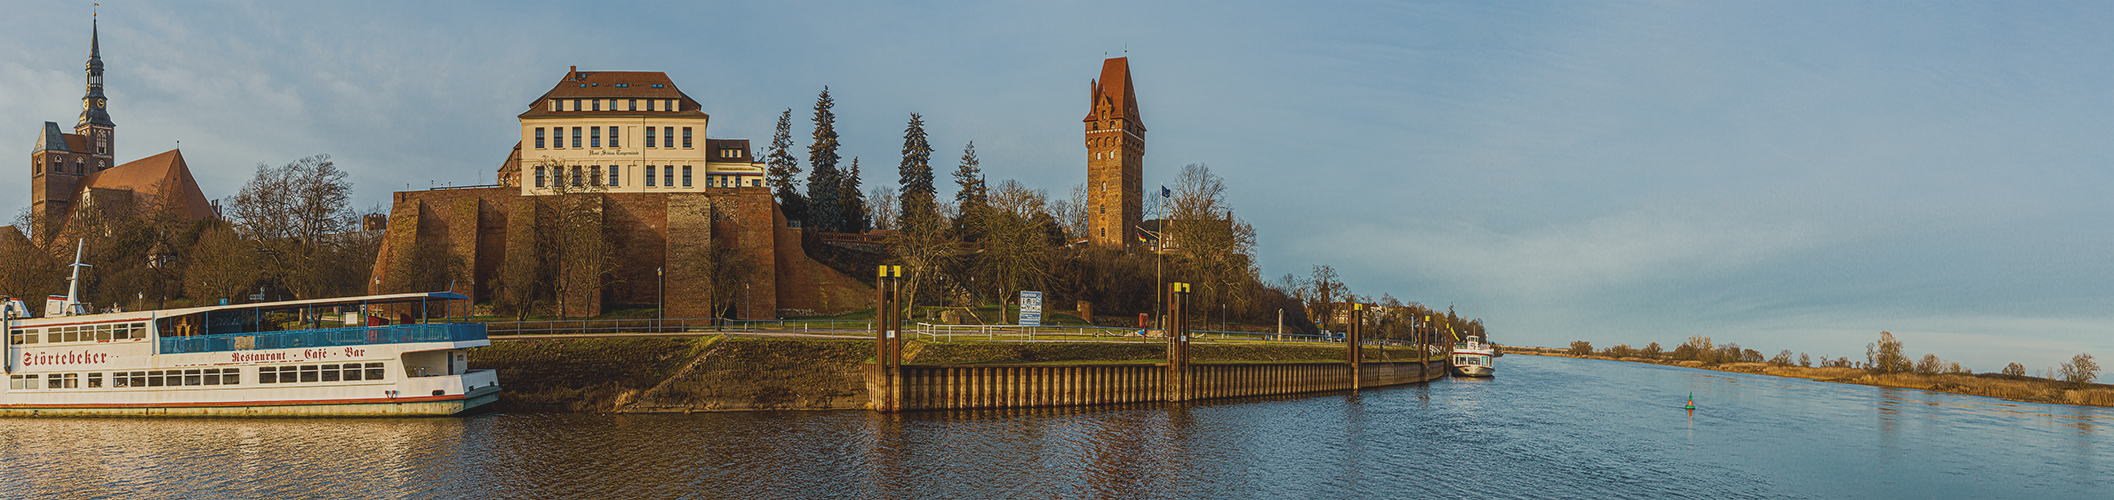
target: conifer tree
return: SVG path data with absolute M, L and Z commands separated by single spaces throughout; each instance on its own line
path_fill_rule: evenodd
M 844 226 L 841 214 L 840 192 L 841 174 L 838 170 L 838 136 L 834 129 L 833 101 L 826 85 L 815 104 L 813 142 L 809 148 L 809 160 L 811 167 L 807 185 L 809 212 L 806 222 L 808 227 L 826 231 L 834 231 Z
M 956 197 L 957 201 L 966 207 L 971 203 L 981 204 L 987 201 L 987 192 L 985 188 L 983 175 L 980 169 L 980 161 L 977 156 L 972 140 L 967 145 L 959 166 L 954 176 L 959 187 Z
M 921 115 L 912 112 L 904 137 L 903 157 L 899 167 L 901 190 L 901 209 L 899 217 L 906 221 L 916 220 L 922 224 L 936 215 L 935 203 L 936 195 L 933 172 L 930 165 L 932 150 L 928 141 Z
M 806 217 L 806 199 L 800 194 L 797 177 L 803 170 L 798 165 L 798 160 L 789 153 L 793 143 L 791 137 L 790 108 L 781 113 L 771 145 L 771 150 L 767 158 L 770 181 L 782 210 L 789 220 L 800 220 Z
M 872 226 L 867 213 L 865 196 L 861 189 L 859 158 L 854 157 L 849 170 L 842 176 L 838 195 L 840 203 L 839 214 L 842 220 L 840 232 L 859 234 L 864 232 Z
M 965 230 L 978 227 L 978 223 L 988 202 L 988 194 L 972 140 L 966 147 L 957 170 L 953 175 L 959 188 L 956 197 L 959 214 L 955 222 L 958 230 Z M 969 239 L 978 239 L 971 232 L 961 231 Z

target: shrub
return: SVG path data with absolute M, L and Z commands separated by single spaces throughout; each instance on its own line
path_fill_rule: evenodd
M 1913 367 L 1910 361 L 1903 352 L 1903 344 L 1894 338 L 1890 332 L 1882 331 L 1880 338 L 1876 344 L 1867 344 L 1867 358 L 1866 367 L 1878 373 L 1894 373 L 1910 371 Z
M 1657 342 L 1651 342 L 1641 350 L 1640 354 L 1644 357 L 1657 359 L 1663 354 L 1663 350 Z
M 2097 372 L 2100 368 L 2089 354 L 2082 353 L 2073 357 L 2071 362 L 2061 365 L 2059 371 L 2062 380 L 2081 386 L 2093 382 L 2096 378 Z
M 2024 366 L 2020 363 L 2012 362 L 2007 365 L 2002 371 L 2003 375 L 2022 377 L 2026 376 L 2026 371 Z
M 1770 363 L 1779 366 L 1788 366 L 1791 362 L 1791 351 L 1787 350 L 1782 350 L 1778 355 L 1770 360 Z
M 1716 351 L 1711 339 L 1705 336 L 1691 336 L 1681 347 L 1676 350 L 1677 354 L 1682 349 L 1688 349 L 1689 355 L 1680 359 L 1695 360 L 1713 362 Z
M 1800 353 L 1799 358 L 1799 365 L 1803 367 L 1812 367 L 1812 363 L 1810 358 L 1807 353 Z
M 1933 354 L 1926 354 L 1914 367 L 1914 372 L 1918 374 L 1927 375 L 1936 375 L 1943 371 L 1944 365 L 1941 359 Z
M 1622 358 L 1625 357 L 1630 357 L 1634 355 L 1634 349 L 1625 344 L 1619 344 L 1605 350 L 1604 354 L 1610 357 Z
M 1966 369 L 1957 362 L 1949 362 L 1945 373 L 1959 375 L 1972 375 L 1971 371 Z
M 1568 354 L 1575 356 L 1585 356 L 1593 353 L 1593 349 L 1588 341 L 1579 340 L 1571 342 Z

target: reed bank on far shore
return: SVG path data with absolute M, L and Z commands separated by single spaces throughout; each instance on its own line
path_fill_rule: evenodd
M 1708 363 L 1692 360 L 1682 361 L 1633 357 L 1616 357 L 1600 355 L 1573 355 L 1558 349 L 1506 346 L 1507 353 L 1555 357 L 1602 360 L 1664 365 L 1709 370 L 1807 379 L 1829 382 L 1921 390 L 1997 398 L 2023 402 L 2114 407 L 2114 387 L 2106 384 L 2078 384 L 2041 378 L 1993 373 L 1963 374 L 1875 373 L 1871 370 L 1848 367 L 1808 367 L 1785 363 L 1753 362 Z

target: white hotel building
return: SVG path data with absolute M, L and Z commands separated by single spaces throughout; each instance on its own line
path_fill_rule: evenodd
M 709 118 L 698 102 L 682 93 L 663 72 L 578 71 L 575 66 L 561 82 L 518 117 L 521 129 L 519 185 L 524 195 L 551 194 L 554 183 L 565 182 L 581 187 L 596 186 L 609 193 L 656 193 L 703 192 L 708 188 L 764 186 L 764 164 L 755 160 L 746 139 L 706 139 Z

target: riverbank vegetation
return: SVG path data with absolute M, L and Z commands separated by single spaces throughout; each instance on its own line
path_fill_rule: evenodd
M 2114 406 L 2114 385 L 2094 383 L 2101 368 L 2091 355 L 2080 353 L 2065 363 L 2030 374 L 2023 364 L 2013 362 L 1997 373 L 1976 373 L 1932 353 L 1912 360 L 1903 342 L 1884 330 L 1876 341 L 1867 345 L 1865 361 L 1853 361 L 1846 357 L 1820 356 L 1817 361 L 1807 354 L 1783 350 L 1772 356 L 1728 342 L 1721 345 L 1708 336 L 1692 336 L 1669 352 L 1654 341 L 1641 348 L 1619 345 L 1596 350 L 1589 341 L 1573 341 L 1567 349 L 1506 348 L 1509 352 L 1659 364 L 1877 386 L 1916 389 L 2043 403 Z

